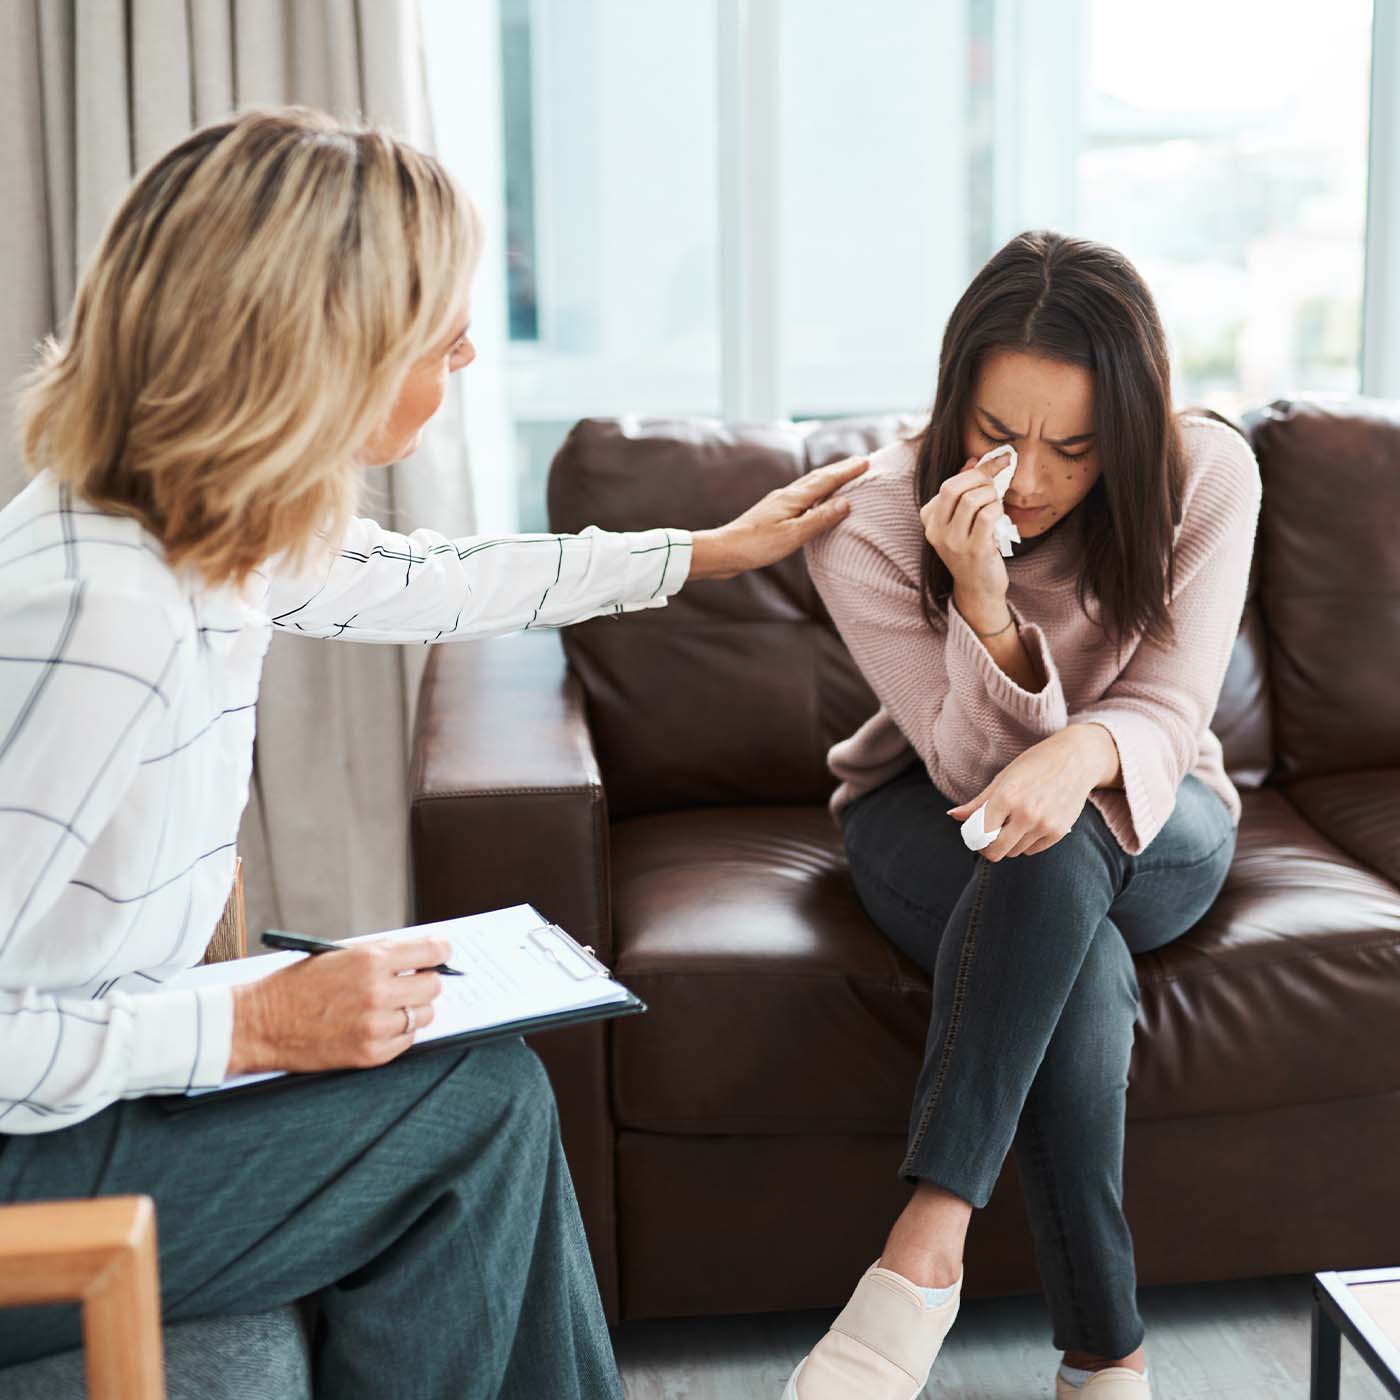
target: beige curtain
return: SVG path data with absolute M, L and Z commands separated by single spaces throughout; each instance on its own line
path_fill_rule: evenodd
M 248 106 L 296 102 L 378 122 L 431 147 L 415 0 L 0 0 L 0 363 L 7 386 L 30 364 L 36 343 L 67 315 L 78 270 L 136 171 L 195 126 Z M 407 915 L 406 778 L 412 704 L 424 649 L 338 644 L 277 636 L 269 653 L 260 705 L 254 789 L 240 838 L 248 878 L 250 929 L 276 926 L 331 935 L 395 926 Z M 469 530 L 471 511 L 459 398 L 450 396 L 419 454 L 378 476 L 371 510 L 395 529 L 427 524 L 453 534 Z M 22 485 L 8 395 L 4 439 L 0 447 L 0 502 Z

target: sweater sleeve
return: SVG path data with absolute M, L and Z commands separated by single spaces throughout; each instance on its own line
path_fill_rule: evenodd
M 932 628 L 921 610 L 921 581 L 900 567 L 876 538 L 851 520 L 808 548 L 808 562 L 814 582 L 852 656 L 879 701 L 945 794 L 956 801 L 969 800 L 1022 751 L 1065 726 L 1069 717 L 1059 675 L 1040 627 L 1022 624 L 1022 642 L 1047 679 L 1039 691 L 1027 691 L 1005 674 L 951 602 Z
M 1198 468 L 1194 488 L 1186 505 L 1175 557 L 1175 588 L 1168 608 L 1174 635 L 1165 642 L 1140 641 L 1120 673 L 1098 701 L 1070 713 L 1070 723 L 1100 723 L 1114 739 L 1122 771 L 1122 789 L 1099 789 L 1093 797 L 1124 849 L 1135 855 L 1151 843 L 1173 810 L 1178 787 L 1198 762 L 1200 737 L 1207 730 L 1217 704 L 1243 610 L 1260 501 L 1258 468 L 1247 444 L 1230 428 L 1207 426 L 1196 430 L 1220 435 L 1219 445 Z

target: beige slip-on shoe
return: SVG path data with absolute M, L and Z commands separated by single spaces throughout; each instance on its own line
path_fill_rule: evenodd
M 1130 1368 L 1114 1366 L 1095 1372 L 1081 1388 L 1073 1387 L 1056 1372 L 1056 1400 L 1151 1400 L 1151 1389 L 1149 1380 L 1139 1372 Z
M 941 1307 L 929 1307 L 918 1287 L 897 1273 L 876 1264 L 866 1271 L 847 1304 L 829 1330 L 790 1376 L 782 1400 L 915 1400 L 926 1383 L 931 1367 L 959 1309 L 962 1274 L 953 1297 Z

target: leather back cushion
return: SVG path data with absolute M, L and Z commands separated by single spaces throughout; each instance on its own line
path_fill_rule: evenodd
M 1259 598 L 1268 639 L 1278 777 L 1287 780 L 1400 764 L 1400 508 L 1400 403 L 1371 400 L 1277 402 L 1256 417 L 1251 430 L 1263 477 Z
M 588 622 L 564 631 L 565 651 L 588 697 L 589 717 L 613 818 L 704 804 L 822 802 L 834 786 L 824 762 L 829 745 L 848 736 L 874 712 L 877 703 L 837 637 L 798 554 L 773 567 L 731 580 L 690 583 L 665 608 Z M 548 510 L 552 528 L 572 532 L 591 524 L 619 531 L 664 524 L 699 530 L 722 524 L 770 490 L 815 467 L 876 448 L 918 429 L 916 417 L 888 415 L 804 426 L 789 424 L 734 426 L 703 419 L 589 419 L 575 426 L 551 466 Z M 1257 608 L 1250 604 L 1214 723 L 1235 781 L 1255 787 L 1269 772 L 1271 751 L 1261 626 Z
M 1244 613 L 1211 727 L 1221 741 L 1226 769 L 1233 782 L 1240 788 L 1258 788 L 1269 778 L 1273 765 L 1272 722 L 1268 691 L 1268 666 L 1265 631 L 1257 596 L 1257 555 Z
M 586 690 L 592 731 L 613 818 L 702 804 L 816 802 L 827 800 L 833 785 L 824 763 L 827 749 L 872 714 L 877 705 L 826 616 L 799 552 L 775 566 L 730 580 L 689 583 L 665 608 L 600 619 L 565 630 L 566 655 Z M 552 464 L 548 493 L 551 527 L 565 532 L 592 524 L 619 531 L 668 525 L 697 530 L 717 526 L 807 470 L 806 435 L 791 424 L 739 427 L 698 419 L 584 420 L 573 429 Z M 854 447 L 872 447 L 891 438 L 898 421 L 890 418 L 883 437 L 874 425 Z

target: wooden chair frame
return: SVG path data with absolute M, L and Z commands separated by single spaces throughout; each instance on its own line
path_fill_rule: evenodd
M 154 1203 L 146 1196 L 10 1205 L 0 1211 L 0 1306 L 80 1302 L 82 1307 L 88 1400 L 164 1400 L 165 1394 Z

